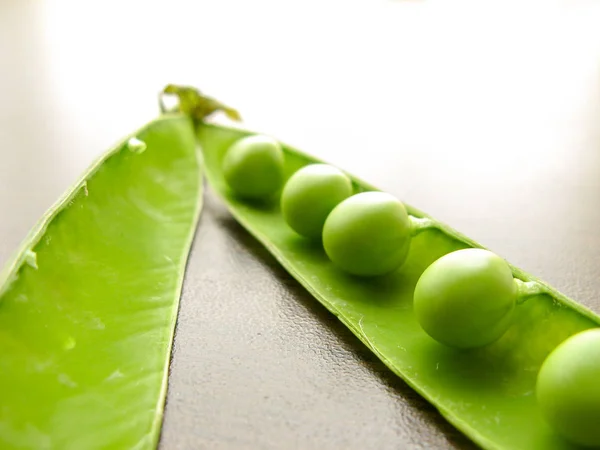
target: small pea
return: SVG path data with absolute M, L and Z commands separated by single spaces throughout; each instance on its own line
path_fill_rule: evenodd
M 414 293 L 414 311 L 417 319 L 424 331 L 439 342 L 452 347 L 463 348 L 473 348 L 485 346 L 499 339 L 508 330 L 516 303 L 518 290 L 510 268 L 504 260 L 490 251 L 470 248 L 451 252 L 434 261 L 421 275 L 416 285 Z
M 281 197 L 281 206 L 282 214 L 287 224 L 300 235 L 311 238 L 317 238 L 321 237 L 324 223 L 331 211 L 342 201 L 352 195 L 353 189 L 350 179 L 340 170 L 328 164 L 310 164 L 300 169 L 291 176 L 283 189 Z
M 593 328 L 576 334 L 570 337 L 557 346 L 549 355 L 543 363 L 538 374 L 536 392 L 538 403 L 543 416 L 550 425 L 561 435 L 574 443 L 589 447 L 600 447 L 600 328 Z
M 275 140 L 265 135 L 252 135 L 238 140 L 227 150 L 223 162 L 223 174 L 228 185 L 239 197 L 251 199 L 261 199 L 271 196 L 282 186 L 284 177 L 284 156 L 280 144 Z
M 323 246 L 328 257 L 335 265 L 352 274 L 362 276 L 375 276 L 387 274 L 400 267 L 405 260 L 410 246 L 411 223 L 403 203 L 390 194 L 382 192 L 364 192 L 349 197 L 334 208 L 326 220 L 323 229 Z

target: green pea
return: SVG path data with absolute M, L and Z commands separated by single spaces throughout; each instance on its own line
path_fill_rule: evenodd
M 410 245 L 411 223 L 404 205 L 392 195 L 382 192 L 365 192 L 349 197 L 334 208 L 326 220 L 323 229 L 323 244 L 326 254 L 335 265 L 352 274 L 362 276 L 375 276 L 387 274 L 395 270 L 405 261 Z
M 350 179 L 340 170 L 328 164 L 311 164 L 300 169 L 292 175 L 285 185 L 281 197 L 281 206 L 282 214 L 287 224 L 300 235 L 311 238 L 317 238 L 321 237 L 324 223 L 331 211 L 342 201 L 352 195 L 353 189 Z
M 564 341 L 553 350 L 543 363 L 538 374 L 536 390 L 538 404 L 543 415 L 548 423 L 561 435 L 571 441 L 583 446 L 600 446 L 600 328 L 594 328 L 575 334 Z
M 261 135 L 252 135 L 238 140 L 227 150 L 223 162 L 223 174 L 228 185 L 239 197 L 251 199 L 262 199 L 273 195 L 283 185 L 284 157 L 280 144 L 275 140 L 267 136 Z
M 510 268 L 504 260 L 490 251 L 479 249 L 463 249 L 446 254 L 432 263 L 421 275 L 416 285 L 414 293 L 414 311 L 417 319 L 424 331 L 436 340 L 446 345 L 459 348 L 473 348 L 485 346 L 499 339 L 508 330 L 516 303 L 518 290 Z

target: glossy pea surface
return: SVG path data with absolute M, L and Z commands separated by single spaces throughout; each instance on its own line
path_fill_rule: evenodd
M 240 197 L 250 199 L 263 199 L 271 196 L 283 185 L 283 177 L 284 157 L 279 143 L 270 137 L 262 135 L 252 135 L 238 140 L 227 150 L 223 162 L 223 175 L 230 188 Z
M 600 316 L 575 308 L 573 302 L 555 291 L 532 297 L 515 308 L 510 328 L 505 336 L 494 343 L 477 351 L 458 351 L 454 348 L 438 344 L 425 333 L 416 320 L 413 307 L 414 287 L 425 269 L 442 256 L 477 244 L 438 221 L 437 226 L 412 236 L 407 259 L 399 269 L 384 277 L 367 278 L 350 276 L 330 261 L 321 245 L 307 245 L 297 238 L 283 219 L 280 208 L 257 208 L 232 194 L 222 175 L 222 159 L 229 146 L 246 133 L 236 129 L 213 124 L 201 124 L 196 132 L 204 155 L 205 172 L 211 185 L 242 226 L 254 235 L 288 272 L 370 349 L 388 367 L 443 413 L 444 417 L 482 448 L 498 450 L 565 450 L 574 448 L 543 421 L 535 394 L 537 373 L 548 352 L 574 332 L 600 325 Z M 285 156 L 285 170 L 288 177 L 307 164 L 323 162 L 289 146 L 282 145 Z M 404 203 L 412 225 L 413 218 L 427 218 L 423 212 Z M 357 191 L 374 191 L 374 186 L 354 178 L 352 183 Z M 513 273 L 525 282 L 532 281 L 526 273 L 513 268 Z
M 335 265 L 352 274 L 362 276 L 374 276 L 387 274 L 398 268 L 406 259 L 410 245 L 411 225 L 407 212 L 402 202 L 390 194 L 382 192 L 363 192 L 348 198 L 335 207 L 326 220 L 323 230 L 323 246 L 328 257 Z
M 417 319 L 426 333 L 438 341 L 448 346 L 460 348 L 474 348 L 489 344 L 500 338 L 510 326 L 512 314 L 515 307 L 517 291 L 510 268 L 504 260 L 490 251 L 472 248 L 455 251 L 445 255 L 433 262 L 423 273 L 417 283 L 414 293 L 414 311 Z
M 543 415 L 552 428 L 569 440 L 580 445 L 591 447 L 600 447 L 600 328 L 594 328 L 573 335 L 557 346 L 544 362 L 539 371 L 536 390 L 538 403 Z
M 351 181 L 342 171 L 333 166 L 326 164 L 311 164 L 298 170 L 287 182 L 282 192 L 281 201 L 281 208 L 284 219 L 289 226 L 300 235 L 311 238 L 321 238 L 323 226 L 329 214 L 339 203 L 352 195 L 353 190 Z

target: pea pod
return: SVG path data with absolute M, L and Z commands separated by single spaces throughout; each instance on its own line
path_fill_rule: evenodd
M 202 180 L 197 154 L 192 120 L 183 115 L 166 115 L 147 125 L 104 154 L 39 222 L 2 275 L 0 304 L 0 449 L 94 449 L 98 448 L 147 449 L 157 447 L 167 384 L 168 365 L 186 260 L 201 207 Z
M 232 194 L 223 175 L 222 164 L 226 152 L 236 141 L 255 133 L 216 124 L 198 123 L 197 136 L 203 153 L 207 178 L 211 186 L 225 202 L 233 216 L 320 302 L 337 317 L 394 372 L 437 408 L 451 423 L 483 448 L 538 450 L 575 448 L 561 437 L 544 421 L 535 397 L 536 376 L 543 361 L 557 345 L 573 334 L 600 325 L 600 317 L 534 277 L 511 265 L 510 269 L 527 301 L 516 306 L 508 330 L 500 339 L 489 345 L 465 351 L 440 344 L 428 335 L 420 326 L 413 311 L 413 292 L 422 272 L 443 255 L 462 249 L 483 247 L 467 237 L 409 205 L 405 205 L 412 222 L 420 225 L 418 232 L 413 234 L 407 259 L 400 269 L 387 276 L 369 278 L 352 276 L 336 267 L 324 252 L 322 245 L 301 237 L 285 223 L 278 200 L 258 203 L 245 201 Z M 281 143 L 285 155 L 284 178 L 289 179 L 299 168 L 322 161 Z M 378 190 L 355 177 L 351 177 L 354 193 Z

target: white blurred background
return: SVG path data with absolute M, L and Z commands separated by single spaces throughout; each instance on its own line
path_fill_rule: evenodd
M 247 127 L 265 132 L 334 163 L 447 222 L 525 268 L 561 286 L 567 286 L 550 262 L 558 256 L 588 283 L 597 276 L 586 264 L 577 265 L 582 252 L 598 252 L 600 147 L 600 1 L 471 1 L 315 0 L 295 2 L 257 0 L 184 2 L 116 1 L 91 2 L 1 0 L 0 11 L 0 262 L 4 262 L 38 218 L 100 152 L 158 114 L 157 93 L 168 82 L 191 84 L 239 109 Z

